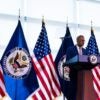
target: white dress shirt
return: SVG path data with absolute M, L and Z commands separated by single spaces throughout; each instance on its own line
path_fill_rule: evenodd
M 82 52 L 82 47 L 80 47 L 77 45 L 76 45 L 78 52 L 79 56 L 80 55 L 84 54 Z

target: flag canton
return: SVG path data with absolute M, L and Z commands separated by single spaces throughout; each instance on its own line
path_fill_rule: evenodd
M 99 54 L 98 47 L 96 41 L 95 36 L 92 34 L 88 43 L 88 44 L 87 48 L 88 52 L 89 55 L 93 54 L 98 55 Z
M 46 24 L 42 23 L 42 29 L 39 37 L 36 43 L 34 50 L 35 56 L 36 56 L 38 60 L 49 54 L 51 52 L 49 44 L 46 30 L 45 25 Z

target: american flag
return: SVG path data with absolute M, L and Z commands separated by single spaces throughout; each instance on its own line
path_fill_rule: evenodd
M 34 68 L 36 72 L 37 75 L 40 88 L 38 91 L 39 91 L 38 94 L 39 95 L 35 95 L 34 93 L 33 98 L 35 98 L 35 100 L 51 100 L 60 95 L 61 91 L 60 88 L 60 84 L 56 73 L 55 66 L 52 56 L 50 48 L 48 39 L 47 35 L 47 31 L 46 30 L 44 21 L 42 19 L 42 28 L 39 36 L 34 49 L 33 54 L 33 62 Z
M 96 66 L 96 67 L 92 69 L 93 79 L 93 83 L 94 89 L 98 97 L 97 100 L 100 100 L 100 65 Z M 88 53 L 89 55 L 94 54 L 95 55 L 99 55 L 99 52 L 97 44 L 96 39 L 94 35 L 93 29 L 91 27 L 91 36 L 88 43 L 87 48 Z
M 0 98 L 2 98 L 6 96 L 6 91 L 4 83 L 3 73 L 1 65 L 0 66 Z

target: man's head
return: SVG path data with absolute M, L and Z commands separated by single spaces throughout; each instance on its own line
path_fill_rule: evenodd
M 85 40 L 83 35 L 79 35 L 77 38 L 77 44 L 79 47 L 83 47 L 84 43 Z

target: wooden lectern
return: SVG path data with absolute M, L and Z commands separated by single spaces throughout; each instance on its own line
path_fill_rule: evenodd
M 91 56 L 83 55 L 78 55 L 74 57 L 67 61 L 66 62 L 66 63 L 69 67 L 74 68 L 78 70 L 78 75 L 77 90 L 77 96 L 76 100 L 96 100 L 96 96 L 97 98 L 95 91 L 94 92 L 93 82 L 93 78 L 91 70 L 93 68 L 98 64 L 100 64 L 100 57 L 92 55 Z

